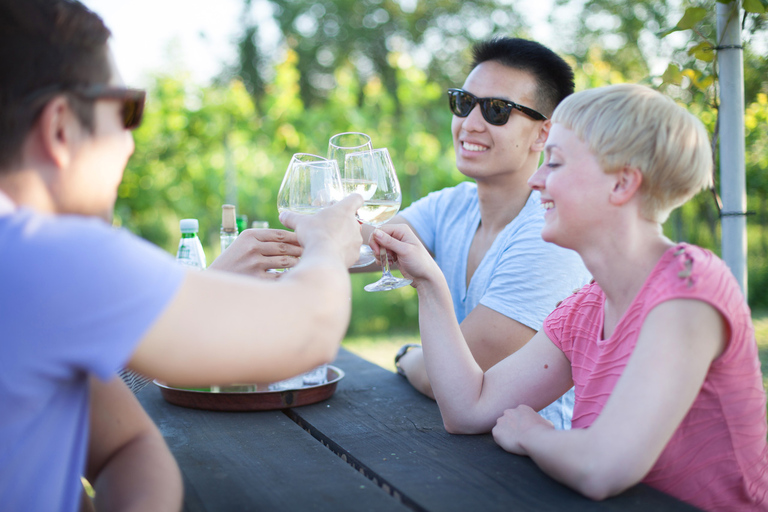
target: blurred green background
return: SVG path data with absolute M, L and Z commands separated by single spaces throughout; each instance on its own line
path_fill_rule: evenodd
M 446 88 L 460 86 L 468 70 L 472 42 L 496 35 L 529 37 L 530 29 L 519 14 L 525 3 L 499 0 L 452 1 L 442 0 L 302 0 L 269 2 L 281 34 L 278 49 L 267 55 L 259 49 L 259 23 L 250 15 L 251 0 L 244 0 L 237 64 L 223 66 L 219 77 L 208 85 L 195 85 L 183 71 L 156 74 L 152 79 L 144 124 L 135 133 L 136 147 L 119 190 L 115 222 L 175 254 L 179 236 L 178 223 L 181 218 L 198 217 L 209 263 L 218 255 L 221 204 L 235 203 L 239 214 L 277 226 L 276 194 L 291 155 L 299 151 L 325 155 L 329 136 L 344 131 L 363 131 L 371 136 L 375 147 L 389 147 L 401 182 L 404 207 L 430 192 L 464 180 L 455 168 Z M 694 112 L 714 135 L 717 116 L 717 69 L 711 49 L 715 31 L 715 1 L 697 2 L 657 0 L 557 0 L 557 7 L 574 11 L 560 46 L 569 50 L 561 53 L 575 68 L 577 90 L 625 81 L 645 83 L 660 89 Z M 768 308 L 768 234 L 765 229 L 768 216 L 768 74 L 765 0 L 747 0 L 744 5 L 752 11 L 744 16 L 746 133 L 748 209 L 756 213 L 748 217 L 749 302 L 753 308 Z M 361 290 L 375 275 L 353 275 L 353 317 L 348 334 L 359 337 L 412 335 L 418 328 L 415 292 L 410 288 L 372 295 Z M 703 193 L 673 214 L 664 229 L 671 238 L 699 244 L 720 253 L 720 224 L 713 194 Z

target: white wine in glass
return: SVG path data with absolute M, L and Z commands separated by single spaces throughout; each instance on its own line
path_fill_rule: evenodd
M 345 171 L 348 175 L 366 183 L 371 182 L 375 183 L 375 188 L 369 197 L 364 197 L 364 205 L 357 211 L 358 219 L 363 223 L 374 226 L 382 225 L 396 215 L 400 208 L 402 197 L 398 179 L 387 148 L 382 148 L 369 151 L 351 153 L 346 156 Z M 378 281 L 365 286 L 365 290 L 370 292 L 391 290 L 411 284 L 411 279 L 397 278 L 391 274 L 387 252 L 383 248 L 381 252 L 382 270 L 382 278 Z
M 346 172 L 345 163 L 346 155 L 351 153 L 372 150 L 371 138 L 367 134 L 356 132 L 347 132 L 334 135 L 329 139 L 328 158 L 337 161 L 345 194 L 358 193 L 365 200 L 369 199 L 375 191 L 376 183 L 363 177 L 350 176 Z M 360 249 L 359 258 L 350 268 L 366 267 L 376 261 L 372 251 L 368 245 L 363 244 Z

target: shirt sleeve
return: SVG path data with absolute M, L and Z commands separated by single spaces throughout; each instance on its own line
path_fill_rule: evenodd
M 136 346 L 176 293 L 185 273 L 169 254 L 127 232 L 113 229 L 100 221 L 73 217 L 26 225 L 20 250 L 14 253 L 12 265 L 27 270 L 9 275 L 8 285 L 20 295 L 26 306 L 18 309 L 19 314 L 10 324 L 13 338 L 37 351 L 38 357 L 30 359 L 38 371 L 48 373 L 54 378 L 70 378 L 71 372 L 89 372 L 106 380 L 127 363 Z

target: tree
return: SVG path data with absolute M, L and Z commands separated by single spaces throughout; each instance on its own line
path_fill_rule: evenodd
M 337 85 L 335 73 L 338 68 L 349 67 L 358 83 L 364 84 L 376 75 L 393 98 L 396 111 L 400 111 L 397 74 L 409 59 L 414 59 L 418 67 L 426 72 L 430 79 L 444 83 L 456 83 L 464 78 L 466 59 L 457 59 L 473 42 L 494 34 L 516 34 L 524 28 L 523 21 L 506 2 L 490 0 L 473 0 L 462 2 L 441 0 L 271 0 L 273 15 L 282 35 L 284 46 L 290 48 L 298 57 L 301 98 L 306 106 L 325 100 Z M 257 29 L 253 22 L 247 20 L 240 43 L 240 69 L 236 70 L 253 94 L 258 95 L 263 78 L 268 72 L 260 58 L 254 59 L 254 34 Z M 358 91 L 357 104 L 362 107 L 364 90 L 362 86 Z M 244 0 L 246 8 L 251 8 L 251 0 Z M 273 60 L 279 60 L 281 56 L 273 56 Z

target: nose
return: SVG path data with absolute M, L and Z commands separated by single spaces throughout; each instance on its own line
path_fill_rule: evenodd
M 468 116 L 464 118 L 462 124 L 462 128 L 466 131 L 482 131 L 486 129 L 486 122 L 481 113 L 480 105 L 476 104 L 472 109 L 468 115 Z
M 531 189 L 540 191 L 544 190 L 546 181 L 547 169 L 543 163 L 529 179 L 527 183 Z

